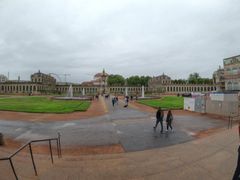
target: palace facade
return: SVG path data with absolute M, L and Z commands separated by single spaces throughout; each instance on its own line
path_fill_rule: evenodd
M 223 59 L 224 69 L 224 76 L 225 86 L 226 90 L 235 90 L 239 91 L 240 89 L 240 55 L 238 55 L 236 56 L 231 57 Z
M 55 91 L 56 83 L 56 79 L 53 77 L 49 75 L 42 73 L 40 71 L 31 75 L 31 80 L 29 81 L 24 80 L 20 80 L 20 77 L 18 77 L 18 80 L 8 80 L 0 82 L 0 93 L 3 94 L 37 94 L 48 93 L 52 93 Z
M 223 67 L 222 69 L 220 65 L 219 68 L 219 69 L 213 73 L 213 83 L 216 84 L 217 90 L 218 91 L 224 91 L 225 89 L 225 82 L 224 71 Z
M 213 73 L 213 81 L 216 85 L 217 87 L 217 91 L 222 91 L 220 92 L 229 91 L 240 91 L 240 55 L 236 55 L 238 56 L 234 56 L 223 59 L 223 68 L 219 67 L 219 69 Z
M 173 94 L 178 93 L 185 93 L 196 92 L 200 92 L 204 93 L 207 92 L 216 91 L 217 88 L 215 84 L 179 84 L 173 83 L 173 82 L 170 77 L 164 74 L 161 75 L 156 77 L 151 78 L 148 83 L 148 91 L 152 92 L 173 93 Z
M 88 95 L 103 94 L 119 94 L 126 95 L 124 94 L 135 95 L 141 95 L 142 89 L 143 87 L 139 86 L 135 87 L 121 86 L 108 86 L 107 81 L 108 75 L 103 69 L 103 72 L 95 74 L 92 81 L 88 81 L 81 83 L 57 82 L 55 78 L 49 74 L 46 74 L 39 71 L 31 75 L 30 81 L 20 80 L 20 76 L 17 80 L 8 80 L 0 82 L 0 93 L 3 94 L 60 94 L 66 94 L 68 91 L 70 85 L 72 85 L 73 91 L 74 96 Z M 154 77 L 149 80 L 148 87 L 144 87 L 145 92 L 154 93 L 167 93 L 174 94 L 196 92 L 208 92 L 216 90 L 216 84 L 174 84 L 170 77 L 164 74 L 160 76 Z

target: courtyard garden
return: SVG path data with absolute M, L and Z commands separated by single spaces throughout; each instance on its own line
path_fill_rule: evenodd
M 34 113 L 69 113 L 77 111 L 86 111 L 89 107 L 91 103 L 89 101 L 69 100 L 55 100 L 48 97 L 43 97 L 33 96 L 29 97 L 27 96 L 24 96 L 20 97 L 1 97 L 0 100 L 0 110 L 7 111 L 25 112 Z
M 156 108 L 160 107 L 164 109 L 183 109 L 184 103 L 184 99 L 183 97 L 173 96 L 166 96 L 164 97 L 163 97 L 159 99 L 140 100 L 138 100 L 138 104 L 139 103 Z

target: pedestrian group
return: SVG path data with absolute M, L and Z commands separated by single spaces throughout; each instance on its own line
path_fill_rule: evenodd
M 114 96 L 113 98 L 112 96 L 112 105 L 114 108 L 115 104 L 118 105 L 118 96 Z
M 161 131 L 159 132 L 163 133 L 163 127 L 164 111 L 160 108 L 162 107 L 159 107 L 156 113 L 156 122 L 154 128 L 153 126 L 154 130 L 157 128 L 157 127 L 160 122 L 161 127 Z M 167 127 L 166 131 L 167 133 L 170 127 L 172 132 L 173 130 L 172 126 L 173 116 L 171 110 L 169 110 L 167 114 L 166 121 Z

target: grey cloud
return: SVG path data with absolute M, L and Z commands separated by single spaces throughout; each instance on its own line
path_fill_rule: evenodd
M 79 82 L 91 79 L 94 74 L 105 68 L 108 73 L 121 74 L 126 77 L 134 74 L 156 76 L 164 72 L 174 78 L 186 78 L 191 73 L 197 71 L 203 76 L 211 77 L 213 71 L 222 65 L 222 59 L 229 56 L 239 54 L 239 47 L 240 37 L 239 33 L 240 25 L 239 21 L 240 17 L 239 10 L 240 3 L 236 0 L 209 1 L 205 0 L 185 0 L 181 1 L 175 0 L 165 1 L 161 0 L 121 1 L 73 0 L 34 0 L 24 0 L 20 1 L 14 0 L 0 1 L 0 72 L 6 74 L 9 70 L 12 78 L 16 78 L 19 74 L 24 78 L 28 79 L 30 74 L 40 69 L 46 73 L 71 74 L 68 79 L 75 82 Z

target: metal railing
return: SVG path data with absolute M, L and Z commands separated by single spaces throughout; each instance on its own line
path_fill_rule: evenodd
M 240 122 L 240 115 L 230 116 L 232 115 L 228 116 L 228 129 L 232 128 L 233 121 L 237 121 Z
M 0 161 L 8 160 L 9 161 L 14 175 L 16 179 L 17 180 L 18 180 L 18 178 L 13 162 L 12 158 L 16 155 L 21 151 L 27 147 L 29 147 L 29 150 L 31 157 L 33 168 L 34 168 L 35 176 L 39 176 L 38 175 L 34 159 L 33 155 L 32 146 L 33 143 L 41 142 L 45 142 L 48 141 L 50 153 L 52 165 L 53 163 L 53 158 L 52 145 L 52 141 L 56 141 L 57 149 L 58 158 L 62 158 L 61 145 L 60 133 L 59 132 L 57 138 L 51 138 L 38 140 L 34 140 L 30 141 L 22 146 L 16 151 L 9 156 L 8 157 L 0 158 Z

